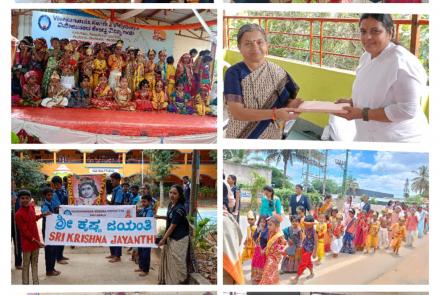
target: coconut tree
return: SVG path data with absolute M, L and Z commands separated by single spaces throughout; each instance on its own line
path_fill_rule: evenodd
M 284 178 L 283 181 L 283 185 L 284 187 L 286 183 L 287 173 L 287 168 L 288 164 L 293 165 L 293 161 L 296 157 L 296 151 L 294 150 L 265 150 L 266 156 L 266 161 L 267 163 L 274 162 L 278 165 L 281 162 L 283 162 L 283 174 Z
M 411 182 L 411 190 L 425 197 L 429 196 L 429 171 L 428 166 L 424 165 L 419 167 L 416 171 L 413 171 L 417 176 L 412 179 Z

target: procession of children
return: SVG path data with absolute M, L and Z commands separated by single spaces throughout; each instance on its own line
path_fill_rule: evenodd
M 354 206 L 351 195 L 347 200 L 342 211 L 333 205 L 331 195 L 325 195 L 321 203 L 313 210 L 307 209 L 303 206 L 297 206 L 295 214 L 289 215 L 290 226 L 282 228 L 283 216 L 275 211 L 271 214 L 258 216 L 252 211 L 248 211 L 247 218 L 248 226 L 242 256 L 242 262 L 251 261 L 251 278 L 252 284 L 280 284 L 280 274 L 293 274 L 289 282 L 296 284 L 308 268 L 308 273 L 306 280 L 314 277 L 314 268 L 324 262 L 332 263 L 341 254 L 352 255 L 360 252 L 366 255 L 373 255 L 380 249 L 398 257 L 400 248 L 404 245 L 409 248 L 413 248 L 415 239 L 422 239 L 428 230 L 428 208 L 426 207 L 390 201 L 380 212 L 373 210 L 371 205 L 368 201 L 368 197 L 364 196 L 360 205 Z M 279 198 L 274 196 L 271 201 L 275 201 Z
M 115 110 L 149 112 L 153 111 L 202 116 L 216 113 L 211 101 L 212 75 L 212 63 L 213 59 L 209 50 L 198 51 L 193 49 L 182 55 L 175 66 L 175 59 L 164 49 L 158 52 L 151 48 L 145 54 L 141 49 L 125 46 L 123 41 L 119 40 L 114 44 L 81 42 L 76 40 L 60 39 L 56 37 L 51 38 L 50 44 L 43 38 L 34 38 L 27 36 L 18 42 L 12 65 L 12 105 L 51 108 L 57 107 L 90 108 L 105 110 Z

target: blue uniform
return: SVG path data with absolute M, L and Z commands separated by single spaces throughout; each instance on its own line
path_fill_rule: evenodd
M 132 205 L 136 205 L 140 200 L 140 196 L 139 194 L 135 196 L 132 194 L 129 204 Z
M 112 195 L 112 205 L 122 205 L 124 200 L 124 195 L 122 189 L 122 188 L 119 184 L 117 187 L 113 188 Z
M 45 245 L 45 256 L 46 274 L 55 270 L 55 263 L 63 246 Z M 50 202 L 46 199 L 41 207 L 41 211 L 43 215 L 50 213 L 55 214 L 58 210 L 60 204 L 58 198 L 53 196 Z M 43 222 L 42 231 L 43 239 L 45 238 L 46 218 L 47 217 L 43 216 Z
M 148 273 L 149 271 L 150 266 L 151 248 L 148 248 L 144 247 L 142 248 L 138 248 L 139 254 L 139 267 L 143 272 Z M 151 203 L 148 207 L 144 207 L 140 209 L 140 210 L 137 214 L 138 217 L 154 217 L 153 206 Z
M 67 191 L 63 188 L 62 188 L 58 190 L 55 190 L 51 201 L 55 207 L 54 208 L 55 211 L 53 213 L 59 214 L 59 205 L 67 205 L 68 203 L 68 196 Z M 58 251 L 57 258 L 58 262 L 64 258 L 63 251 L 64 253 L 64 246 L 58 246 Z
M 112 193 L 111 205 L 123 205 L 124 201 L 124 193 L 122 190 L 122 189 L 121 185 L 117 185 L 119 186 L 114 187 Z M 114 247 L 110 247 L 110 252 L 112 256 L 120 258 L 122 255 L 122 247 L 118 246 Z
M 54 197 L 56 197 L 58 199 L 59 203 L 63 205 L 67 205 L 68 203 L 68 195 L 67 191 L 64 188 L 57 190 L 54 191 L 54 196 L 53 196 L 52 200 L 56 199 Z
M 123 200 L 122 204 L 126 205 L 130 205 L 132 203 L 130 202 L 133 197 L 133 195 L 129 192 L 124 192 L 123 190 Z

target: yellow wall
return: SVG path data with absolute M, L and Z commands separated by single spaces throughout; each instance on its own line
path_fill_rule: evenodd
M 41 172 L 49 176 L 53 176 L 56 169 L 61 165 L 65 165 L 72 173 L 80 175 L 83 174 L 90 174 L 89 168 L 104 168 L 117 168 L 121 174 L 125 177 L 131 176 L 135 174 L 141 174 L 141 164 L 105 164 L 100 163 L 92 164 L 73 164 L 63 163 L 55 164 L 52 163 L 48 164 L 43 164 L 42 167 Z M 214 179 L 218 178 L 217 177 L 217 164 L 200 164 L 200 174 L 204 174 L 209 176 Z M 190 176 L 192 171 L 191 164 L 187 165 L 177 165 L 172 169 L 171 174 L 175 175 L 181 178 L 186 175 Z M 144 174 L 150 174 L 149 168 L 149 164 L 144 164 Z
M 300 87 L 300 91 L 298 97 L 305 100 L 311 100 L 334 101 L 340 98 L 347 98 L 351 97 L 352 86 L 355 76 L 352 72 L 326 68 L 311 65 L 293 61 L 288 59 L 280 58 L 271 56 L 267 59 L 277 64 L 287 71 Z M 302 114 L 300 117 L 319 126 L 324 127 L 328 121 L 328 115 L 322 114 L 307 114 Z M 242 56 L 238 51 L 226 50 L 224 59 L 228 63 L 232 65 L 242 60 Z

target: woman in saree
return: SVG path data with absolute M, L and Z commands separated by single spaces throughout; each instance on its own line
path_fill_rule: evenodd
M 251 278 L 252 284 L 257 285 L 259 284 L 262 278 L 263 271 L 265 263 L 265 256 L 264 252 L 267 245 L 268 238 L 267 215 L 260 215 L 258 221 L 256 230 L 253 236 L 253 239 L 255 243 L 255 248 L 251 264 Z
M 395 34 L 393 20 L 389 14 L 369 14 L 361 14 L 359 25 L 361 42 L 365 51 L 360 59 L 352 89 L 352 99 L 339 99 L 336 103 L 349 103 L 350 106 L 345 107 L 347 114 L 339 115 L 348 120 L 355 120 L 356 130 L 354 141 L 395 142 L 422 142 L 428 130 L 428 123 L 420 103 L 421 99 L 426 96 L 427 76 L 426 71 L 416 56 L 393 40 Z
M 268 44 L 264 30 L 256 24 L 246 24 L 241 27 L 237 35 L 238 48 L 243 57 L 243 61 L 232 66 L 225 72 L 224 96 L 228 111 L 229 119 L 226 135 L 227 138 L 268 139 L 281 139 L 284 122 L 297 118 L 299 114 L 295 113 L 293 109 L 301 104 L 301 100 L 296 98 L 299 88 L 298 86 L 284 69 L 265 59 L 268 52 Z
M 181 82 L 184 87 L 184 91 L 188 93 L 191 93 L 193 80 L 193 68 L 191 62 L 191 58 L 190 54 L 186 53 L 181 56 L 177 65 L 176 72 L 176 82 Z
M 265 251 L 266 261 L 263 270 L 262 279 L 258 285 L 270 285 L 279 284 L 280 280 L 279 273 L 279 266 L 283 257 L 286 246 L 286 241 L 283 233 L 280 228 L 280 225 L 282 221 L 282 216 L 278 215 L 274 215 L 268 219 L 268 225 L 269 237 Z
M 159 284 L 174 285 L 185 283 L 187 280 L 188 275 L 186 262 L 189 248 L 189 223 L 187 219 L 185 208 L 185 199 L 182 186 L 177 185 L 173 185 L 168 193 L 171 201 L 168 206 L 167 215 L 165 216 L 155 216 L 159 219 L 166 219 L 166 232 L 158 244 L 158 247 L 163 247 L 160 260 L 159 277 Z

